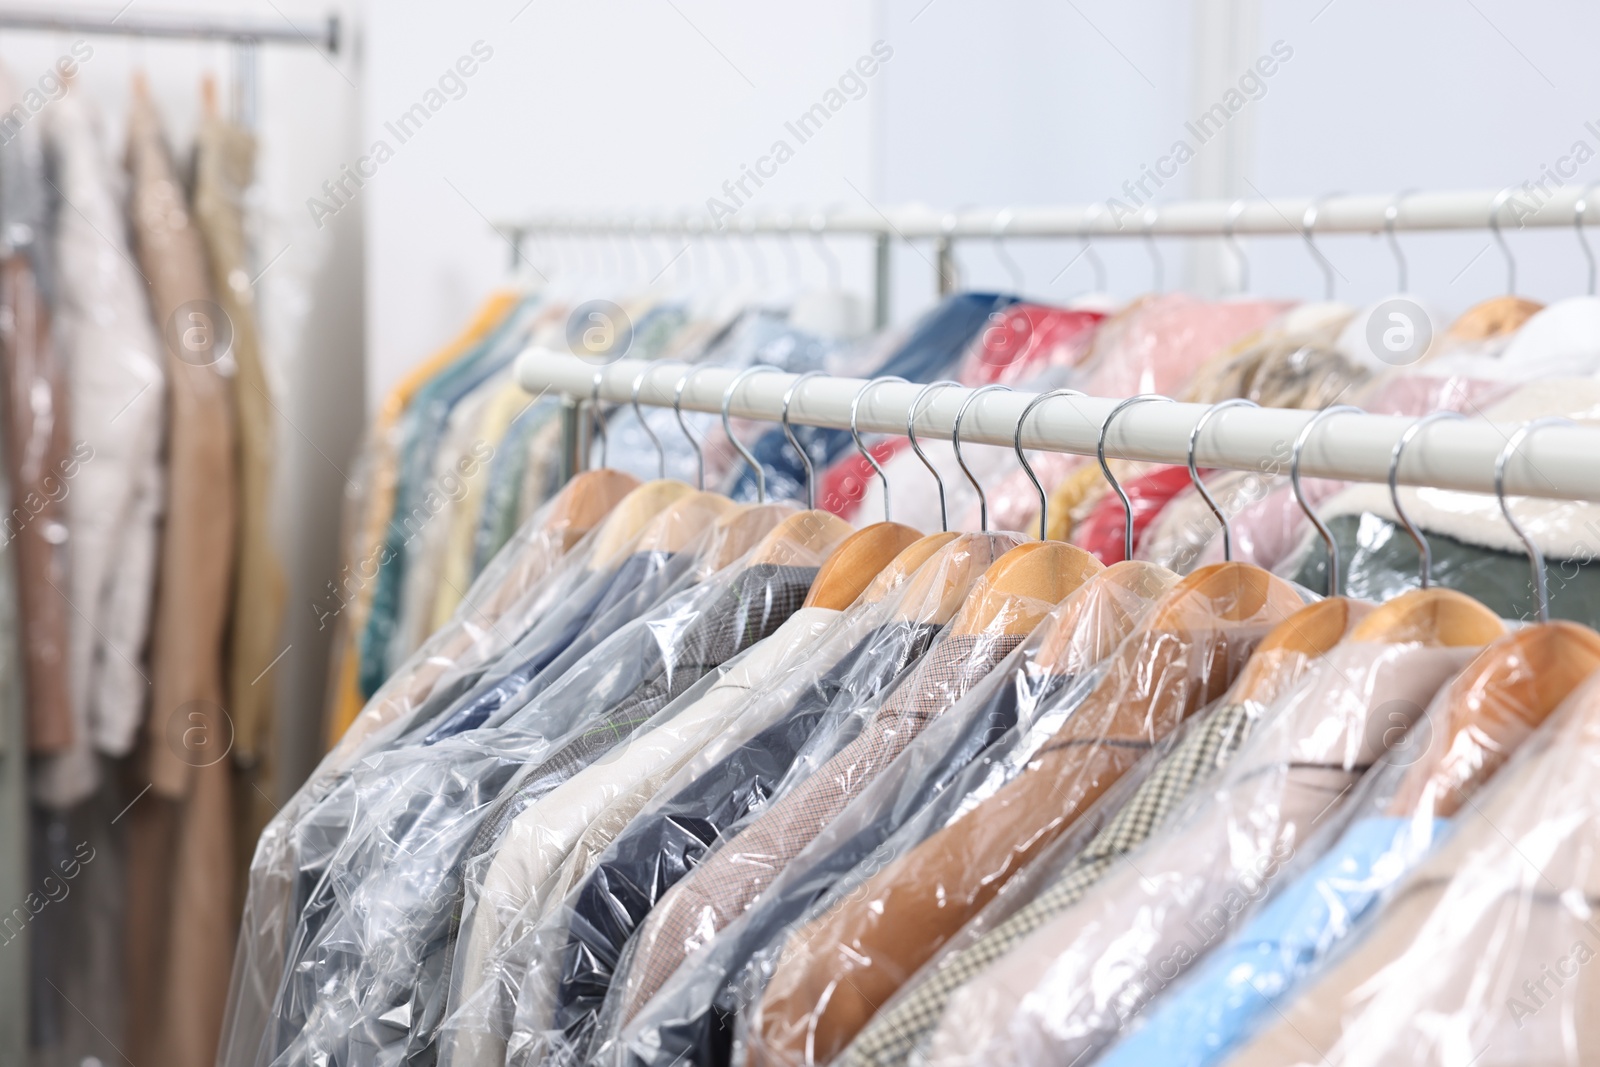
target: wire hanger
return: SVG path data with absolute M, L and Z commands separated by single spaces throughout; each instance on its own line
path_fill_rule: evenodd
M 1596 259 L 1585 232 L 1585 217 L 1589 195 L 1596 186 L 1592 184 L 1586 187 L 1575 203 L 1573 224 L 1580 245 L 1588 265 L 1588 284 L 1587 293 L 1591 296 L 1596 295 L 1596 282 L 1597 278 Z
M 1040 503 L 1039 526 L 1039 541 L 1047 540 L 1048 496 L 1036 474 L 1026 458 L 1021 443 L 1022 430 L 1029 415 L 1038 405 L 1051 398 L 1065 396 L 1088 396 L 1083 391 L 1061 388 L 1038 395 L 1025 407 L 1018 420 L 1013 441 L 1015 453 L 1024 472 L 1037 491 Z
M 977 494 L 980 506 L 980 532 L 988 533 L 988 517 L 986 496 L 981 485 L 965 462 L 961 451 L 960 428 L 967 411 L 982 394 L 994 391 L 1002 391 L 1011 392 L 1010 387 L 997 383 L 983 386 L 971 392 L 962 404 L 954 420 L 952 432 L 952 444 L 958 464 Z
M 1334 194 L 1327 194 L 1314 200 L 1306 209 L 1302 217 L 1302 234 L 1308 248 L 1324 274 L 1324 299 L 1331 301 L 1335 295 L 1335 271 L 1331 262 L 1320 250 L 1315 243 L 1314 236 L 1315 225 L 1320 213 L 1321 205 Z
M 1109 468 L 1105 453 L 1106 438 L 1112 421 L 1124 409 L 1141 402 L 1174 402 L 1173 398 L 1155 394 L 1141 394 L 1123 400 L 1110 411 L 1101 425 L 1097 442 L 1097 457 L 1103 474 L 1122 503 L 1125 517 L 1124 543 L 1126 560 L 1133 560 L 1134 530 L 1133 512 L 1130 499 Z
M 1559 417 L 1545 417 L 1530 421 L 1514 432 L 1495 460 L 1495 492 L 1505 519 L 1523 543 L 1529 555 L 1539 622 L 1550 622 L 1549 599 L 1544 556 L 1535 541 L 1514 517 L 1506 500 L 1504 489 L 1504 474 L 1509 461 L 1532 432 L 1545 427 L 1576 425 L 1571 420 Z
M 600 409 L 600 401 L 599 394 L 604 375 L 602 371 L 597 370 L 594 374 L 592 380 L 590 403 L 590 409 L 593 428 L 599 437 L 601 446 L 600 453 L 600 464 L 602 468 L 608 467 L 608 438 L 604 417 Z
M 1420 589 L 1429 589 L 1432 583 L 1431 567 L 1432 561 L 1431 547 L 1425 537 L 1406 513 L 1401 503 L 1398 490 L 1398 473 L 1403 451 L 1414 437 L 1430 423 L 1447 420 L 1460 420 L 1465 416 L 1453 411 L 1436 411 L 1419 418 L 1404 431 L 1392 450 L 1388 474 L 1388 482 L 1392 506 L 1401 523 L 1418 548 Z
M 805 471 L 808 509 L 815 509 L 815 478 L 813 461 L 795 434 L 790 423 L 790 406 L 802 384 L 809 379 L 825 375 L 824 371 L 812 370 L 804 373 L 795 378 L 783 395 L 780 422 L 782 430 L 791 446 L 798 454 Z
M 1338 547 L 1330 529 L 1306 500 L 1301 483 L 1300 472 L 1301 455 L 1316 425 L 1327 417 L 1341 413 L 1365 414 L 1361 409 L 1350 405 L 1333 405 L 1319 410 L 1307 422 L 1295 439 L 1291 452 L 1291 489 L 1297 503 L 1317 530 L 1326 547 L 1329 568 L 1325 587 L 1327 596 L 1331 597 L 1339 595 Z
M 1013 210 L 1007 207 L 996 216 L 993 234 L 993 242 L 996 255 L 1007 271 L 1011 279 L 1014 291 L 1020 296 L 1024 291 L 1026 286 L 1026 279 L 1020 266 L 1010 254 L 1004 240 L 1005 234 L 1014 216 Z
M 721 407 L 722 423 L 726 436 L 753 472 L 757 482 L 758 504 L 767 503 L 765 471 L 754 455 L 732 431 L 730 419 L 730 405 L 735 392 L 740 384 L 749 377 L 764 372 L 777 372 L 779 368 L 763 364 L 756 364 L 738 373 L 730 382 L 724 391 Z
M 856 447 L 877 474 L 882 487 L 884 498 L 884 522 L 891 522 L 890 509 L 890 490 L 888 478 L 883 468 L 877 459 L 863 443 L 857 425 L 858 406 L 863 397 L 875 386 L 889 382 L 908 384 L 904 378 L 896 376 L 886 376 L 872 379 L 865 383 L 852 399 L 850 407 L 849 428 Z
M 1408 189 L 1397 193 L 1393 201 L 1385 208 L 1384 219 L 1384 232 L 1396 264 L 1397 276 L 1397 292 L 1402 294 L 1408 292 L 1408 265 L 1395 233 L 1395 224 L 1398 218 L 1403 201 L 1416 190 Z
M 1508 295 L 1514 295 L 1516 290 L 1516 263 L 1510 248 L 1501 231 L 1499 215 L 1502 207 L 1514 192 L 1516 188 L 1509 186 L 1499 191 L 1490 208 L 1488 223 L 1495 241 L 1498 245 L 1506 262 L 1507 276 L 1506 290 Z
M 907 436 L 914 453 L 933 477 L 936 483 L 939 500 L 942 531 L 949 531 L 946 492 L 945 487 L 939 472 L 923 451 L 916 436 L 915 425 L 918 409 L 927 395 L 934 390 L 947 387 L 961 387 L 961 383 L 951 380 L 942 380 L 928 384 L 921 389 L 908 408 L 906 428 Z
M 1089 233 L 1092 224 L 1091 220 L 1098 217 L 1104 210 L 1101 204 L 1097 201 L 1090 204 L 1082 225 L 1079 230 L 1078 236 L 1084 247 L 1081 254 L 1089 259 L 1095 275 L 1095 293 L 1104 293 L 1108 291 L 1108 277 L 1105 265 L 1095 248 Z
M 1159 295 L 1164 290 L 1164 262 L 1154 236 L 1153 231 L 1159 217 L 1158 209 L 1151 205 L 1146 207 L 1142 215 L 1142 236 L 1152 265 L 1152 293 Z
M 1257 402 L 1244 398 L 1231 398 L 1212 404 L 1197 420 L 1189 436 L 1187 455 L 1188 470 L 1193 485 L 1219 522 L 1221 530 L 1224 558 L 1225 562 L 1232 562 L 1232 533 L 1229 518 L 1214 498 L 1199 473 L 1196 462 L 1196 449 L 1204 426 L 1218 412 L 1231 408 L 1245 407 L 1258 408 Z
M 641 388 L 651 370 L 656 368 L 647 366 L 635 378 L 631 387 L 631 404 L 639 424 L 651 441 L 658 454 L 658 478 L 666 479 L 666 461 L 664 448 L 657 435 L 644 416 L 639 400 Z
M 1227 246 L 1235 259 L 1238 276 L 1238 286 L 1235 292 L 1241 294 L 1249 291 L 1249 263 L 1240 243 L 1235 235 L 1235 227 L 1238 219 L 1247 205 L 1247 201 L 1241 198 L 1231 204 L 1226 214 L 1222 229 L 1222 235 Z
M 693 377 L 698 373 L 711 368 L 703 367 L 688 367 L 674 388 L 673 409 L 682 434 L 689 442 L 695 454 L 697 469 L 696 488 L 703 491 L 705 486 L 705 467 L 704 456 L 701 444 L 691 431 L 684 418 L 681 408 L 681 403 L 684 390 Z

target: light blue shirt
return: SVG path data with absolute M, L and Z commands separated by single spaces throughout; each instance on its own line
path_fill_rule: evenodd
M 1371 817 L 1353 823 L 1321 859 L 1278 895 L 1247 925 L 1199 964 L 1184 983 L 1151 1004 L 1140 1024 L 1097 1061 L 1099 1067 L 1160 1064 L 1165 1067 L 1209 1067 L 1222 1062 L 1255 1033 L 1263 1017 L 1275 1016 L 1274 1008 L 1306 979 L 1435 841 L 1446 823 L 1437 819 L 1419 834 L 1409 818 Z

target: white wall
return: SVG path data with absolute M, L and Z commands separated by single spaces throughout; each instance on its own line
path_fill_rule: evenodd
M 319 231 L 306 213 L 303 200 L 350 155 L 359 131 L 359 64 L 351 49 L 333 60 L 307 49 L 265 46 L 260 53 L 257 128 L 260 145 L 255 260 L 266 357 L 275 385 L 278 496 L 275 527 L 290 583 L 283 658 L 273 667 L 281 722 L 285 724 L 280 782 L 297 784 L 319 752 L 317 735 L 326 669 L 326 634 L 318 632 L 311 605 L 337 569 L 340 504 L 361 422 L 364 342 L 361 211 L 351 211 Z M 82 66 L 72 91 L 89 94 L 104 118 L 112 143 L 120 154 L 130 80 L 137 69 L 148 78 L 179 161 L 187 160 L 200 111 L 199 81 L 208 71 L 216 78 L 224 105 L 230 100 L 233 50 L 222 44 L 90 36 L 84 38 L 94 53 Z M 338 0 L 281 4 L 266 0 L 165 1 L 159 9 L 282 19 L 280 10 L 307 21 L 341 8 L 345 27 L 350 30 L 357 9 Z M 74 42 L 71 35 L 0 30 L 0 58 L 20 83 L 33 83 Z

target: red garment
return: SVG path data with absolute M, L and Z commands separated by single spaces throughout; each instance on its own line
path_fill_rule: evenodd
M 824 472 L 817 487 L 817 507 L 853 521 L 868 482 L 877 477 L 870 463 L 857 450 L 853 449 L 845 457 L 837 461 Z M 909 441 L 903 437 L 887 437 L 868 447 L 880 464 L 886 464 L 890 457 L 909 446 Z
M 1146 475 L 1122 483 L 1129 498 L 1133 515 L 1135 544 L 1139 542 L 1148 526 L 1174 496 L 1192 484 L 1187 466 L 1164 466 Z M 1122 502 L 1114 492 L 1109 492 L 1073 533 L 1072 540 L 1108 566 L 1125 558 L 1125 520 Z
M 1074 366 L 1089 350 L 1098 325 L 1105 317 L 1102 312 L 1064 309 L 1020 302 L 994 313 L 963 358 L 957 376 L 967 386 L 997 383 L 1019 386 L 1051 368 Z

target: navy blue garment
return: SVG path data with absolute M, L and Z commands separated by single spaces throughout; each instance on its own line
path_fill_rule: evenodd
M 712 943 L 712 958 L 724 977 L 711 1003 L 674 989 L 673 1020 L 654 1029 L 661 1042 L 651 1067 L 687 1062 L 724 1067 L 730 1063 L 737 1012 L 761 990 L 750 961 L 764 948 L 779 945 L 789 929 L 810 914 L 814 906 L 904 827 L 912 843 L 941 826 L 988 771 L 985 751 L 1017 725 L 1019 708 L 1030 708 L 1030 721 L 1053 700 L 1076 692 L 1068 675 L 1034 675 L 1017 670 L 982 696 L 972 713 L 946 729 L 924 734 L 899 759 L 916 758 L 925 763 L 935 757 L 923 773 L 904 776 L 892 798 L 877 796 L 857 798 L 856 802 L 883 806 L 883 810 L 849 838 L 810 864 L 802 876 L 772 889 Z M 630 1063 L 643 1063 L 631 1052 Z
M 887 691 L 903 671 L 922 657 L 939 628 L 923 622 L 902 622 L 874 630 L 810 687 L 798 695 L 789 710 L 649 814 L 637 817 L 615 840 L 578 889 L 563 958 L 557 1011 L 587 1023 L 598 1011 L 608 991 L 621 950 L 658 900 L 753 812 L 763 807 L 842 693 L 850 707 L 840 707 L 834 718 Z
M 897 375 L 915 383 L 926 383 L 952 373 L 965 351 L 992 316 L 1018 301 L 1014 296 L 989 293 L 962 293 L 947 298 L 924 315 L 901 346 L 874 373 L 879 376 Z M 772 429 L 757 440 L 751 451 L 766 471 L 768 496 L 772 499 L 803 499 L 805 471 L 781 429 Z M 801 426 L 793 426 L 796 437 L 820 472 L 854 447 L 849 431 Z M 756 477 L 743 467 L 727 494 L 739 502 L 756 500 Z
M 647 552 L 632 555 L 613 571 L 594 575 L 548 618 L 536 621 L 533 627 L 467 695 L 455 701 L 453 706 L 430 725 L 422 743 L 431 744 L 482 725 L 574 645 L 582 635 L 596 642 L 608 634 L 584 634 L 594 623 L 625 601 L 646 609 L 659 593 L 659 578 L 670 570 L 671 553 Z M 655 593 L 647 603 L 637 603 L 641 593 Z M 497 669 L 509 661 L 512 665 L 505 671 Z

